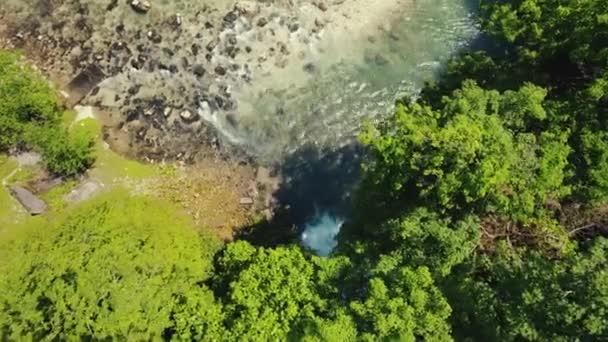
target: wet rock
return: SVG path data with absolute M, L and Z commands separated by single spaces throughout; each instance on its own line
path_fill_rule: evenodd
M 230 113 L 226 115 L 226 120 L 232 127 L 237 128 L 238 128 L 238 122 L 235 115 Z
M 162 36 L 157 32 L 153 30 L 149 30 L 147 34 L 148 40 L 149 38 L 152 42 L 157 43 L 157 44 L 162 42 Z
M 215 69 L 215 73 L 220 76 L 222 76 L 226 75 L 226 70 L 225 68 L 221 66 L 217 66 Z
M 200 50 L 200 46 L 196 44 L 192 44 L 191 49 L 193 55 L 196 56 L 197 56 Z
M 306 63 L 302 69 L 308 73 L 312 74 L 316 73 L 317 69 L 316 65 L 313 63 Z
M 109 4 L 107 5 L 106 9 L 107 11 L 111 11 L 117 7 L 118 5 L 118 0 L 111 0 Z
M 214 50 L 218 43 L 218 41 L 219 40 L 215 39 L 211 41 L 206 45 L 206 49 L 210 52 Z
M 227 40 L 227 43 L 231 45 L 236 45 L 237 43 L 237 38 L 235 34 L 230 34 L 226 36 Z
M 288 28 L 291 33 L 292 31 L 292 33 L 297 31 L 300 27 L 298 23 L 297 22 L 293 22 L 289 24 L 288 23 Z
M 172 24 L 176 27 L 178 27 L 182 25 L 183 21 L 181 14 L 178 13 L 174 16 Z
M 141 13 L 146 13 L 151 9 L 151 5 L 150 1 L 146 0 L 133 0 L 129 2 L 131 6 L 136 12 Z
M 198 64 L 193 67 L 193 74 L 199 78 L 204 76 L 206 72 L 205 68 L 202 65 Z
M 222 19 L 226 22 L 233 22 L 237 20 L 238 16 L 236 12 L 234 11 L 230 12 Z
M 260 18 L 257 22 L 257 26 L 260 27 L 265 27 L 268 23 L 268 19 L 265 18 L 264 17 Z
M 328 5 L 323 1 L 317 1 L 315 4 L 320 10 L 324 12 L 328 10 Z
M 183 110 L 180 114 L 181 119 L 185 122 L 187 123 L 191 123 L 197 121 L 199 118 L 198 114 L 192 113 L 191 111 L 187 110 Z

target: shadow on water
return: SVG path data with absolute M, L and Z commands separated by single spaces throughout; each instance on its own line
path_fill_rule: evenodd
M 336 150 L 323 150 L 309 145 L 286 158 L 278 167 L 277 171 L 282 175 L 283 181 L 280 187 L 274 195 L 280 204 L 280 208 L 270 222 L 264 221 L 243 230 L 242 238 L 254 244 L 268 247 L 286 243 L 299 241 L 301 232 L 304 225 L 322 212 L 341 217 L 348 217 L 351 205 L 351 195 L 359 179 L 362 154 L 362 148 L 355 143 Z

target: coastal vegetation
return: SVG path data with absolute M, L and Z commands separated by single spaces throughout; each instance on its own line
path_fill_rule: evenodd
M 353 200 L 353 214 L 341 228 L 336 249 L 327 258 L 294 244 L 263 248 L 242 240 L 224 244 L 208 232 L 193 229 L 194 224 L 175 204 L 118 189 L 54 215 L 32 219 L 0 235 L 0 335 L 3 340 L 107 340 L 111 339 L 174 340 L 434 341 L 594 341 L 608 338 L 608 128 L 608 2 L 601 0 L 574 1 L 552 0 L 483 1 L 480 14 L 483 31 L 497 45 L 486 50 L 464 52 L 452 59 L 438 83 L 427 85 L 418 98 L 398 101 L 395 114 L 378 125 L 369 124 L 359 138 L 366 151 L 361 180 Z M 13 54 L 1 52 L 0 61 L 0 148 L 6 153 L 19 149 L 40 151 L 49 171 L 69 176 L 85 171 L 95 161 L 89 131 L 77 132 L 61 126 L 61 110 L 53 91 Z

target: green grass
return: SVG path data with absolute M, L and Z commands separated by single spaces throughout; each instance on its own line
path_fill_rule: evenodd
M 0 231 L 8 226 L 20 221 L 28 215 L 20 208 L 18 203 L 14 200 L 5 186 L 0 185 Z M 13 172 L 18 166 L 16 161 L 10 159 L 5 155 L 0 155 L 0 180 L 2 180 Z
M 71 129 L 73 134 L 85 134 L 89 136 L 96 136 L 96 144 L 95 151 L 96 161 L 94 167 L 88 172 L 91 176 L 105 184 L 113 184 L 118 180 L 127 178 L 130 180 L 140 180 L 159 175 L 160 171 L 159 167 L 143 164 L 136 161 L 129 160 L 112 151 L 106 147 L 101 137 L 101 128 L 99 123 L 93 119 L 86 119 L 74 124 Z
M 8 180 L 8 183 L 11 184 L 24 185 L 30 181 L 35 179 L 37 175 L 40 175 L 41 170 L 39 166 L 25 166 L 19 168 L 15 174 Z
M 74 180 L 68 180 L 62 184 L 51 189 L 47 192 L 41 195 L 40 197 L 49 207 L 50 211 L 58 212 L 66 208 L 67 204 L 64 199 L 64 196 L 74 189 L 79 183 L 78 181 Z

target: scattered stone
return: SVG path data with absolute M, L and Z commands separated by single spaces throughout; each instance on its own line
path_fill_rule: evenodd
M 41 200 L 28 190 L 22 187 L 18 186 L 9 186 L 8 188 L 12 196 L 32 215 L 39 215 L 44 213 L 47 209 L 47 205 Z
M 137 12 L 142 13 L 146 13 L 151 9 L 151 5 L 150 1 L 146 0 L 132 0 L 130 3 L 131 7 Z
M 166 118 L 170 117 L 173 111 L 174 110 L 170 107 L 165 107 L 163 111 L 163 114 L 165 118 Z
M 254 204 L 254 200 L 252 198 L 248 197 L 242 197 L 240 200 L 240 204 L 244 206 L 250 206 Z

